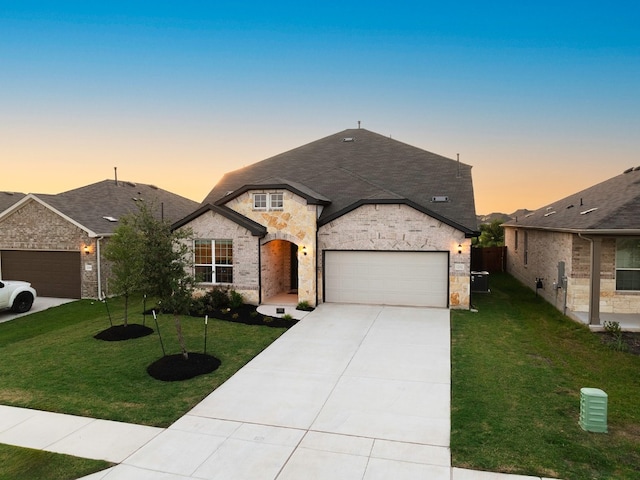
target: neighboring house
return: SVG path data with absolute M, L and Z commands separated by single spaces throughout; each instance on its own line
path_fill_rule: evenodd
M 558 308 L 575 319 L 597 325 L 601 323 L 600 314 L 638 314 L 640 310 L 640 167 L 627 170 L 622 174 L 504 224 L 507 249 L 507 268 L 509 272 Z
M 363 129 L 351 129 L 327 137 L 238 170 L 226 174 L 213 189 L 198 210 L 175 224 L 173 228 L 190 227 L 195 235 L 195 272 L 202 288 L 226 285 L 240 292 L 249 303 L 259 304 L 281 293 L 297 293 L 297 300 L 313 306 L 323 302 L 369 303 L 468 308 L 470 293 L 470 239 L 478 234 L 470 166 L 420 149 Z
M 97 183 L 55 195 L 37 194 L 20 195 L 12 202 L 0 203 L 0 278 L 30 281 L 40 296 L 75 298 L 99 298 L 103 292 L 109 293 L 107 282 L 108 263 L 103 260 L 101 250 L 118 225 L 119 217 L 138 211 L 137 202 L 143 202 L 153 208 L 158 216 L 172 223 L 197 208 L 198 203 L 150 185 L 110 180 Z M 0 202 L 7 199 L 0 192 Z

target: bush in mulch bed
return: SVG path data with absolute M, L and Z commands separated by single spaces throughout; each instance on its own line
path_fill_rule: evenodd
M 154 332 L 152 328 L 138 324 L 129 324 L 127 325 L 118 325 L 112 326 L 107 329 L 100 332 L 94 336 L 94 338 L 105 341 L 122 341 L 147 336 Z
M 243 304 L 238 307 L 234 308 L 229 307 L 220 309 L 196 310 L 191 310 L 189 314 L 190 316 L 203 318 L 207 314 L 209 318 L 251 325 L 259 325 L 284 328 L 289 328 L 296 324 L 298 320 L 292 318 L 272 317 L 261 314 L 257 312 L 256 306 L 248 304 Z M 158 313 L 164 313 L 161 309 L 155 311 Z M 149 310 L 144 313 L 151 314 L 153 310 Z
M 220 366 L 221 361 L 213 356 L 201 353 L 189 353 L 186 360 L 181 353 L 172 355 L 166 355 L 147 367 L 147 371 L 149 375 L 158 380 L 165 381 L 180 381 L 190 379 L 200 375 L 210 373 L 216 370 Z
M 612 349 L 629 353 L 640 356 L 640 332 L 621 332 L 617 335 L 609 332 L 599 332 L 601 342 L 607 345 Z
M 243 304 L 239 307 L 234 308 L 218 309 L 206 313 L 211 318 L 251 325 L 263 325 L 273 327 L 280 327 L 289 328 L 296 324 L 298 320 L 291 318 L 271 317 L 258 313 L 255 306 L 247 304 Z

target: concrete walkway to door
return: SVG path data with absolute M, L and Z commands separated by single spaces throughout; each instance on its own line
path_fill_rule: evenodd
M 324 304 L 281 337 L 187 414 L 117 466 L 89 478 L 111 480 L 159 478 L 174 480 L 192 478 L 234 480 L 345 479 L 409 479 L 422 478 L 449 480 L 451 476 L 449 444 L 450 426 L 450 367 L 449 310 L 440 309 Z

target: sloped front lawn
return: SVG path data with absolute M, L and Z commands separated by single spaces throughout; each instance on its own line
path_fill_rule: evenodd
M 479 313 L 452 311 L 452 430 L 451 443 L 453 464 L 460 467 L 567 479 L 640 479 L 640 357 L 631 353 L 618 352 L 603 343 L 599 335 L 570 320 L 508 275 L 490 275 L 490 294 L 475 294 L 472 301 Z M 579 427 L 580 389 L 584 387 L 600 388 L 608 394 L 608 434 L 586 433 Z

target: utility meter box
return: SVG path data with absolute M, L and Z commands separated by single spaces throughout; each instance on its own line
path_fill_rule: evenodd
M 580 418 L 579 422 L 582 429 L 590 432 L 607 433 L 607 408 L 608 396 L 604 391 L 594 388 L 582 388 L 580 399 Z

